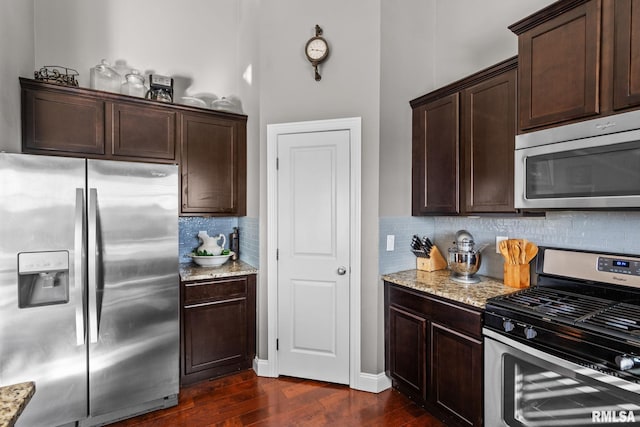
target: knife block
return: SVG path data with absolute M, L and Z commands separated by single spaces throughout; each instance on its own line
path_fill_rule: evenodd
M 448 264 L 436 246 L 434 245 L 429 253 L 429 258 L 424 257 L 420 257 L 416 258 L 416 266 L 417 270 L 426 271 L 434 271 L 446 269 L 448 266 Z
M 509 287 L 522 289 L 530 286 L 530 264 L 515 264 L 505 263 L 503 271 L 504 271 L 504 284 Z

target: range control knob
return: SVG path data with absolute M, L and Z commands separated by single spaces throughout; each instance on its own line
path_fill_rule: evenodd
M 640 366 L 640 357 L 636 356 L 622 355 L 624 356 L 616 356 L 615 360 L 616 364 L 620 370 L 624 371 L 636 368 L 636 367 Z
M 537 333 L 533 327 L 529 326 L 524 329 L 524 334 L 525 338 L 530 340 L 531 339 L 535 338 L 537 335 Z
M 515 326 L 515 325 L 512 321 L 508 319 L 504 319 L 503 324 L 503 328 L 505 332 L 510 332 L 514 330 Z

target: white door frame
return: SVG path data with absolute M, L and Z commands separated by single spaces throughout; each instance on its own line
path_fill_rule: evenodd
M 268 213 L 267 246 L 268 267 L 267 284 L 268 356 L 266 376 L 278 377 L 278 355 L 276 348 L 278 317 L 278 265 L 276 260 L 277 238 L 278 233 L 277 222 L 277 172 L 276 167 L 278 135 L 283 134 L 346 130 L 350 132 L 350 268 L 350 323 L 349 327 L 350 345 L 349 384 L 351 388 L 368 389 L 360 385 L 361 367 L 361 117 L 275 124 L 267 125 L 267 209 Z

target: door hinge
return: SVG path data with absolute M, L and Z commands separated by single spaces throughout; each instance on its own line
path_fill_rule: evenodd
M 279 170 L 279 158 L 276 158 L 276 170 Z
M 280 260 L 279 259 L 279 249 L 276 249 L 276 261 Z
M 279 339 L 276 339 L 276 351 L 280 350 L 279 349 Z

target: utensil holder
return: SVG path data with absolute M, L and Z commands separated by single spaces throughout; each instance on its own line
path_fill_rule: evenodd
M 504 285 L 515 288 L 526 288 L 530 286 L 530 264 L 516 264 L 504 263 Z
M 446 269 L 448 265 L 446 261 L 436 246 L 434 245 L 429 253 L 430 258 L 422 257 L 416 257 L 416 266 L 417 270 L 426 271 L 434 271 Z

